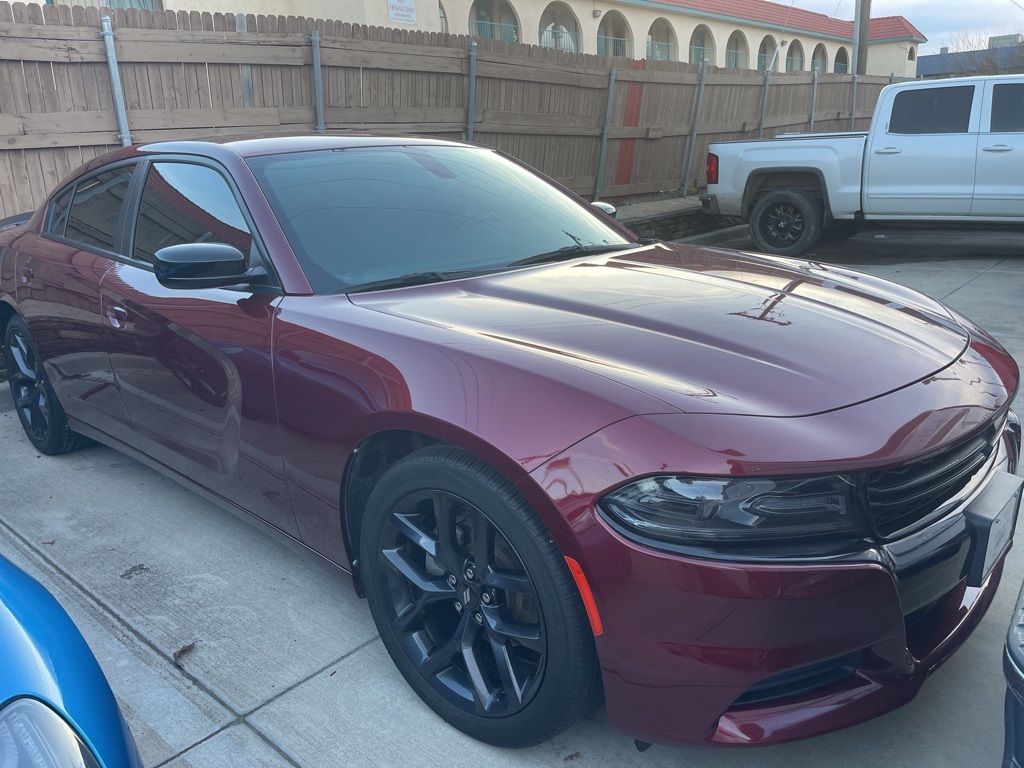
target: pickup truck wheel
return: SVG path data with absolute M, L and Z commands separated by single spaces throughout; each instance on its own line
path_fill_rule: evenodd
M 753 209 L 750 221 L 751 235 L 758 248 L 767 253 L 785 256 L 797 256 L 817 243 L 822 236 L 823 210 L 821 203 L 808 192 L 797 189 L 783 189 L 770 192 L 758 200 Z
M 864 229 L 865 222 L 856 220 L 845 220 L 841 221 L 837 221 L 822 233 L 822 240 L 827 241 L 840 241 L 848 239 L 856 235 Z

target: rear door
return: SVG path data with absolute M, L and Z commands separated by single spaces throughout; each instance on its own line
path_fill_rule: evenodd
M 16 292 L 18 308 L 36 343 L 57 397 L 69 417 L 79 420 L 133 447 L 130 421 L 116 386 L 104 340 L 108 319 L 102 313 L 99 284 L 116 259 L 128 195 L 136 163 L 118 163 L 86 175 L 59 192 L 50 203 L 40 234 L 27 234 L 17 241 Z
M 219 166 L 172 158 L 148 162 L 130 238 L 130 257 L 115 265 L 102 283 L 104 312 L 120 321 L 110 334 L 109 348 L 112 365 L 142 452 L 292 536 L 297 532 L 284 479 L 271 360 L 272 327 L 280 294 L 267 279 L 267 286 L 186 290 L 164 288 L 153 272 L 154 252 L 169 245 L 198 242 L 224 242 L 263 262 L 253 235 L 254 229 L 234 186 Z
M 990 80 L 985 82 L 985 92 L 981 120 L 981 130 L 978 148 L 974 198 L 970 215 L 982 217 L 1011 217 L 1024 218 L 1024 82 Z
M 974 187 L 982 93 L 982 86 L 973 83 L 954 83 L 889 91 L 877 114 L 889 116 L 887 123 L 872 125 L 866 154 L 862 197 L 865 213 L 880 218 L 966 217 L 970 214 Z

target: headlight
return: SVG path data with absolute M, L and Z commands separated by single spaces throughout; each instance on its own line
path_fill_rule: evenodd
M 605 496 L 598 505 L 608 519 L 633 538 L 647 539 L 717 552 L 755 552 L 792 545 L 823 544 L 831 551 L 836 545 L 860 540 L 868 535 L 854 493 L 855 487 L 851 479 L 839 474 L 825 477 L 769 479 L 759 478 L 705 478 L 682 476 L 662 476 L 638 480 Z
M 68 725 L 56 713 L 40 702 L 33 699 L 23 698 L 14 701 L 0 711 L 0 766 L 19 768 L 100 768 L 99 764 L 88 748 Z

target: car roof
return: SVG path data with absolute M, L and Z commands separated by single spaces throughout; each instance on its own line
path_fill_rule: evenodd
M 465 146 L 457 142 L 410 136 L 377 136 L 365 134 L 345 134 L 323 135 L 317 133 L 265 134 L 219 136 L 181 141 L 165 141 L 141 145 L 137 148 L 139 152 L 182 153 L 211 155 L 215 156 L 226 150 L 243 157 L 317 150 L 385 146 Z

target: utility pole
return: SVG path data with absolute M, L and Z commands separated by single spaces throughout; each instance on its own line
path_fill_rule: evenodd
M 856 0 L 855 11 L 853 48 L 853 73 L 861 75 L 866 74 L 868 55 L 871 6 L 871 0 Z

